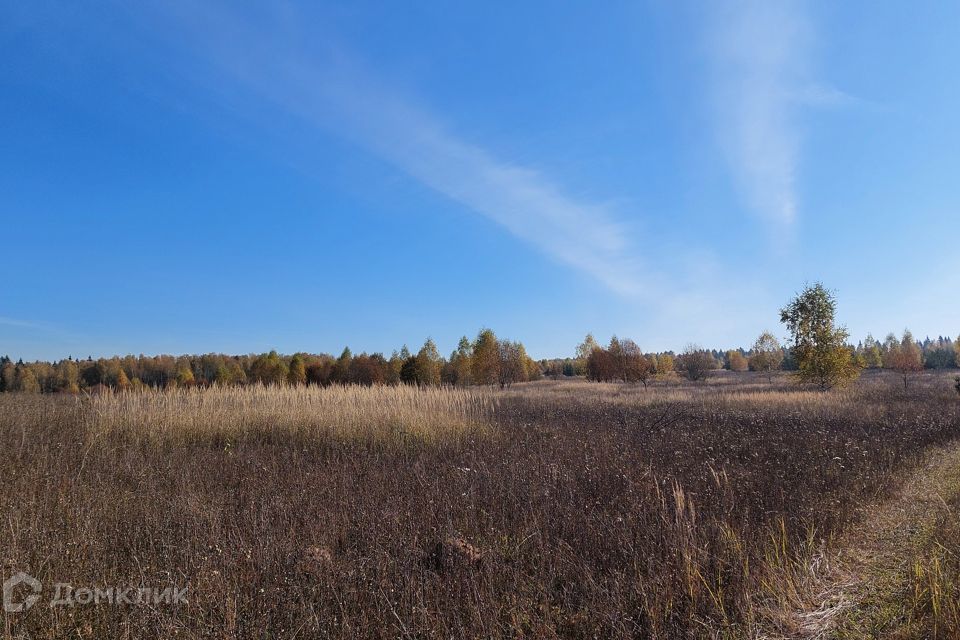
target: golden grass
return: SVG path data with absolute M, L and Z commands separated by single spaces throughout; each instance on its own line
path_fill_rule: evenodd
M 236 439 L 253 436 L 266 437 L 273 435 L 312 437 L 327 436 L 336 439 L 370 439 L 384 441 L 409 439 L 430 440 L 484 429 L 494 409 L 494 398 L 488 391 L 479 389 L 422 388 L 407 386 L 268 387 L 258 385 L 243 387 L 216 387 L 205 389 L 151 390 L 136 392 L 106 393 L 81 400 L 89 420 L 92 434 L 121 434 L 133 440 L 187 442 L 215 438 Z

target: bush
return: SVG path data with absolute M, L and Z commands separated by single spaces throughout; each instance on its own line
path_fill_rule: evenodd
M 684 352 L 676 360 L 676 368 L 680 372 L 688 379 L 692 381 L 697 381 L 705 379 L 709 371 L 717 368 L 718 364 L 716 360 L 709 351 L 703 349 L 697 345 L 689 345 Z

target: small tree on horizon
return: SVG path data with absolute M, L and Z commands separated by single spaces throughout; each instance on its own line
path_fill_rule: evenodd
M 691 381 L 699 381 L 706 378 L 708 371 L 717 367 L 717 362 L 710 352 L 695 344 L 690 344 L 685 349 L 675 360 L 677 370 Z
M 780 368 L 784 358 L 784 352 L 777 338 L 770 331 L 764 331 L 757 339 L 751 350 L 751 355 L 748 361 L 749 366 L 751 370 L 767 374 L 768 382 L 772 382 L 773 371 L 777 370 Z
M 843 385 L 859 376 L 859 370 L 853 357 L 853 349 L 846 344 L 849 335 L 845 327 L 834 325 L 836 305 L 835 297 L 820 282 L 806 288 L 781 310 L 781 320 L 787 327 L 792 337 L 792 351 L 797 363 L 797 377 L 801 382 L 816 384 L 824 391 L 833 387 Z
M 902 377 L 905 391 L 908 387 L 908 379 L 910 375 L 915 374 L 923 370 L 923 357 L 920 347 L 909 330 L 905 330 L 899 345 L 891 349 L 887 359 L 889 368 L 898 372 Z

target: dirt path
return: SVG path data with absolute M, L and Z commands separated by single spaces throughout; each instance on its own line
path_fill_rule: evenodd
M 788 637 L 809 639 L 830 638 L 851 638 L 914 637 L 904 627 L 909 609 L 909 595 L 911 591 L 911 562 L 929 543 L 939 518 L 951 511 L 948 502 L 960 494 L 960 443 L 933 451 L 921 466 L 889 500 L 872 508 L 860 525 L 838 541 L 835 548 L 840 550 L 829 562 L 811 606 L 794 614 L 796 633 Z

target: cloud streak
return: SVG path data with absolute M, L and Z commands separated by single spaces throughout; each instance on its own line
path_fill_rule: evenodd
M 536 247 L 543 253 L 591 276 L 616 293 L 623 295 L 634 295 L 643 291 L 637 263 L 631 258 L 627 232 L 606 205 L 572 197 L 540 172 L 496 157 L 489 151 L 465 141 L 446 131 L 429 116 L 400 105 L 394 106 L 365 121 L 360 127 L 367 144 L 422 183 L 498 223 L 518 238 Z
M 216 94 L 231 100 L 230 106 L 263 117 L 262 104 L 268 103 L 312 128 L 349 140 L 399 168 L 418 182 L 494 222 L 547 257 L 593 279 L 630 306 L 643 322 L 661 325 L 664 335 L 682 330 L 695 338 L 702 334 L 704 313 L 722 310 L 708 326 L 731 335 L 747 324 L 741 315 L 726 308 L 728 299 L 760 301 L 762 293 L 749 277 L 734 278 L 719 265 L 708 264 L 702 251 L 688 260 L 689 245 L 679 246 L 670 259 L 643 260 L 633 224 L 607 202 L 574 194 L 536 168 L 518 163 L 456 132 L 443 117 L 389 82 L 391 77 L 363 70 L 348 50 L 336 46 L 336 36 L 311 33 L 309 38 L 300 38 L 297 25 L 304 21 L 283 16 L 254 23 L 245 21 L 228 8 L 205 5 L 163 3 L 149 21 L 149 28 L 156 28 L 158 14 L 169 22 L 163 38 L 175 33 L 175 47 L 188 46 L 195 81 Z
M 626 230 L 607 203 L 593 201 L 567 193 L 561 186 L 536 169 L 516 163 L 454 133 L 436 114 L 395 92 L 390 91 L 383 80 L 357 67 L 349 55 L 327 44 L 321 51 L 290 43 L 301 42 L 282 25 L 243 24 L 227 11 L 181 8 L 174 17 L 194 35 L 194 42 L 214 69 L 255 96 L 268 101 L 312 126 L 348 138 L 378 155 L 428 187 L 490 219 L 552 259 L 588 275 L 621 296 L 637 296 L 646 288 Z
M 777 225 L 788 226 L 797 219 L 798 199 L 796 182 L 802 143 L 802 132 L 798 123 L 798 110 L 805 106 L 835 106 L 851 102 L 852 98 L 835 89 L 818 85 L 811 80 L 813 33 L 811 22 L 800 4 L 792 0 L 739 0 L 710 19 L 709 48 L 712 61 L 717 124 L 721 143 L 738 187 L 747 205 L 762 218 Z
M 0 325 L 22 328 L 38 328 L 38 325 L 30 322 L 7 317 L 0 317 Z

